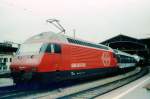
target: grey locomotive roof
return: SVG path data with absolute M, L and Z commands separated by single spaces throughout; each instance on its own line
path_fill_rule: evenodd
M 111 51 L 113 50 L 109 47 L 101 44 L 96 43 L 98 44 L 95 43 L 84 40 L 83 40 L 76 38 L 71 37 L 63 34 L 57 33 L 55 33 L 50 31 L 48 32 L 43 32 L 34 36 L 31 37 L 25 41 L 25 43 L 29 43 L 39 41 L 44 41 L 51 42 L 49 41 L 53 42 L 68 43 L 72 43 L 80 45 L 87 46 L 89 45 L 89 47 L 93 47 L 94 46 L 98 48 L 98 47 L 102 47 L 102 49 L 107 50 L 111 50 Z M 73 41 L 74 39 L 75 42 L 71 42 L 71 39 Z

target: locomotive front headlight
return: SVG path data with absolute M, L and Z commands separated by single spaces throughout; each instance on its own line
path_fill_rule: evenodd
M 32 68 L 33 73 L 34 72 L 37 71 L 37 68 L 33 67 L 35 68 Z

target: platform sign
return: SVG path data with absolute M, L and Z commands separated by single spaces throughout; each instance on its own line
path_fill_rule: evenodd
M 101 58 L 104 66 L 110 66 L 111 57 L 109 52 L 105 52 L 103 53 Z

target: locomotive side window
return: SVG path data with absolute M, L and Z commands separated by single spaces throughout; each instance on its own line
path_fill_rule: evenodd
M 61 53 L 61 46 L 58 44 L 47 44 L 45 51 L 45 52 L 52 53 Z M 44 46 L 43 45 L 43 47 L 44 47 Z
M 61 46 L 58 44 L 54 44 L 54 52 L 57 53 L 61 53 Z
M 51 44 L 48 44 L 46 48 L 45 52 L 51 53 Z
M 68 38 L 66 39 L 71 43 L 82 45 L 91 47 L 98 48 L 102 49 L 109 50 L 107 47 L 100 45 L 98 45 L 86 42 L 74 39 Z
M 43 44 L 41 48 L 40 47 L 40 52 L 45 52 L 47 48 L 47 44 Z

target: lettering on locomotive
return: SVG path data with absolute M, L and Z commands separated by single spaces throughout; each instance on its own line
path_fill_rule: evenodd
M 86 67 L 86 63 L 72 63 L 71 66 L 73 68 Z

